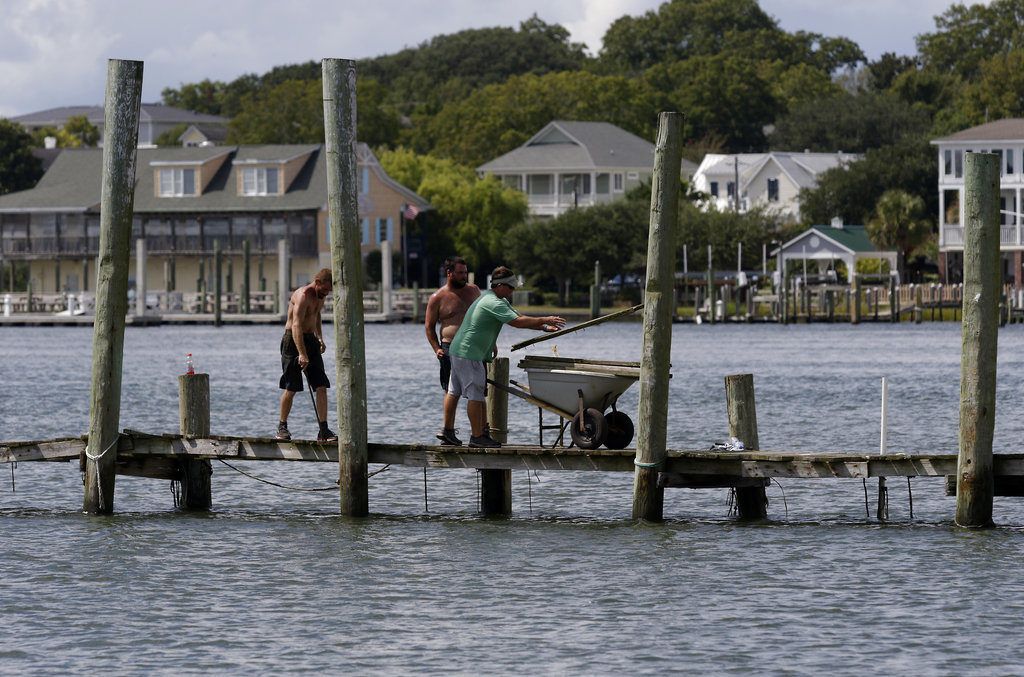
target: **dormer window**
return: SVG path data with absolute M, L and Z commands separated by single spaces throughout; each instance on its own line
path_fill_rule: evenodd
M 196 192 L 195 169 L 190 168 L 186 169 L 159 169 L 159 196 L 164 197 L 195 196 Z
M 274 167 L 248 167 L 242 169 L 242 189 L 243 195 L 251 196 L 272 195 L 279 195 L 279 169 Z

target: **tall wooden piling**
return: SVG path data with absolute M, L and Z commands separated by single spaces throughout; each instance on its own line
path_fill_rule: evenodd
M 379 312 L 386 317 L 390 315 L 393 307 L 392 298 L 392 253 L 391 242 L 387 240 L 383 240 L 380 244 L 381 258 L 381 274 L 380 305 Z
M 136 303 L 135 314 L 140 317 L 145 315 L 146 311 L 146 297 L 147 293 L 146 278 L 146 243 L 145 239 L 140 237 L 136 241 Z
M 999 206 L 999 155 L 968 153 L 965 162 L 965 197 L 964 270 L 959 438 L 957 481 L 956 525 L 977 528 L 991 525 L 994 491 L 992 446 L 995 415 L 996 370 L 1000 271 L 999 260 L 1000 223 Z
M 661 520 L 663 512 L 663 489 L 657 486 L 657 477 L 666 457 L 666 445 L 672 323 L 676 232 L 680 178 L 682 116 L 678 113 L 664 112 L 660 115 L 652 182 L 652 191 L 645 290 L 637 439 L 632 514 L 634 519 Z
M 850 277 L 851 285 L 851 299 L 849 303 L 850 324 L 859 324 L 861 320 L 861 295 L 862 297 L 859 274 L 855 273 L 851 273 Z
M 179 420 L 180 434 L 187 438 L 207 438 L 210 434 L 210 404 L 209 375 L 197 373 L 178 376 L 179 394 Z M 210 460 L 184 458 L 178 463 L 179 479 L 181 486 L 181 507 L 187 510 L 209 510 L 212 504 L 211 476 L 212 472 Z
M 412 322 L 416 323 L 420 322 L 421 314 L 422 311 L 419 290 L 419 281 L 413 281 L 412 286 Z
M 742 442 L 746 450 L 760 450 L 757 424 L 753 374 L 738 374 L 725 376 L 725 382 L 729 427 L 729 434 Z M 736 487 L 736 501 L 739 517 L 747 519 L 762 519 L 767 517 L 767 501 L 765 487 Z
M 248 238 L 243 241 L 243 272 L 241 289 L 240 312 L 246 315 L 250 313 L 250 279 L 251 259 L 250 242 Z
M 488 379 L 503 387 L 488 386 L 486 401 L 487 420 L 489 424 L 491 437 L 502 444 L 507 443 L 508 396 L 507 391 L 502 388 L 508 388 L 509 374 L 509 358 L 499 357 L 488 365 Z M 493 470 L 481 470 L 481 512 L 485 515 L 511 516 L 512 512 L 512 490 L 511 470 L 495 469 Z
M 601 306 L 600 292 L 601 274 L 600 261 L 595 261 L 594 270 L 594 281 L 590 288 L 590 319 L 595 319 L 600 316 L 601 312 L 600 310 Z
M 221 303 L 222 289 L 222 254 L 220 240 L 214 240 L 214 296 L 213 301 L 214 323 L 214 327 L 220 327 L 222 323 L 222 307 Z
M 359 223 L 356 188 L 357 184 L 356 139 L 356 68 L 353 60 L 325 59 L 322 64 L 325 134 L 325 151 L 328 174 L 328 200 L 334 285 L 333 309 L 337 390 L 340 508 L 342 515 L 365 516 L 368 511 L 366 388 L 364 319 L 362 300 L 361 237 Z
M 110 59 L 108 65 L 104 112 L 104 139 L 102 157 L 99 258 L 95 304 L 88 446 L 86 453 L 83 510 L 89 513 L 111 513 L 113 505 L 121 393 L 123 350 L 131 237 L 138 130 L 143 71 L 143 62 Z

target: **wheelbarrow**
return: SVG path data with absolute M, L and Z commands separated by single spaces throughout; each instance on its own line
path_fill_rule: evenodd
M 542 409 L 556 414 L 562 419 L 571 423 L 569 429 L 572 442 L 581 449 L 595 449 L 603 445 L 610 449 L 625 449 L 634 437 L 634 424 L 628 415 L 616 409 L 616 401 L 632 384 L 639 380 L 640 362 L 626 362 L 554 357 L 529 356 L 521 360 L 518 365 L 527 372 L 529 386 L 510 380 L 507 392 L 527 401 Z M 541 419 L 541 430 L 546 427 Z M 564 436 L 564 425 L 560 425 L 562 432 Z

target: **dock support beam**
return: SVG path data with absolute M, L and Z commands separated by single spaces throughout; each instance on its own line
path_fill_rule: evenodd
M 207 438 L 210 434 L 210 405 L 209 374 L 184 374 L 178 377 L 179 393 L 179 415 L 180 433 L 183 437 L 194 438 Z M 179 468 L 181 487 L 181 507 L 186 510 L 210 510 L 212 503 L 211 476 L 212 472 L 210 460 L 185 458 L 179 462 Z
M 849 305 L 850 323 L 855 325 L 860 323 L 861 319 L 861 295 L 862 297 L 859 274 L 855 273 L 851 273 L 850 277 L 851 285 L 851 292 Z
M 392 309 L 392 257 L 391 242 L 388 240 L 384 240 L 380 243 L 381 259 L 381 274 L 380 307 L 379 311 L 386 319 L 390 316 Z
M 278 312 L 282 319 L 286 319 L 288 312 L 288 306 L 291 294 L 290 283 L 290 256 L 287 238 L 283 237 L 278 242 Z
M 725 384 L 730 436 L 739 439 L 747 450 L 760 450 L 757 424 L 753 374 L 737 374 L 725 376 Z M 762 519 L 767 517 L 767 500 L 765 487 L 756 486 L 735 488 L 738 514 L 742 519 Z
M 250 314 L 250 280 L 251 258 L 251 247 L 249 239 L 243 240 L 243 273 L 241 291 L 240 308 L 240 312 L 246 315 Z
M 999 156 L 992 154 L 967 153 L 965 165 L 965 213 L 964 271 L 958 467 L 955 523 L 963 527 L 978 528 L 992 525 L 994 485 L 992 448 L 995 412 L 997 340 L 999 317 L 1000 270 L 999 261 L 1000 220 L 999 209 Z
M 491 437 L 502 444 L 507 443 L 508 395 L 506 390 L 509 379 L 509 358 L 499 357 L 488 365 L 488 379 L 502 387 L 489 386 L 487 390 L 486 409 Z M 495 469 L 493 470 L 481 470 L 481 512 L 485 515 L 511 516 L 512 512 L 511 470 Z
M 666 458 L 666 448 L 674 279 L 674 267 L 680 179 L 682 115 L 664 111 L 660 116 L 654 162 L 645 290 L 638 420 L 637 450 L 635 460 L 632 517 L 656 522 L 662 520 L 664 489 L 657 486 L 657 478 Z
M 594 282 L 590 289 L 590 319 L 595 319 L 600 316 L 601 300 L 600 294 L 601 274 L 600 261 L 595 261 L 594 268 Z M 673 316 L 675 313 L 675 309 L 673 309 Z
M 124 336 L 131 237 L 138 129 L 143 73 L 143 62 L 111 59 L 108 66 L 105 100 L 100 215 L 100 234 L 94 326 L 88 443 L 86 454 L 83 510 L 88 513 L 112 513 L 113 505 L 121 392 Z
M 368 512 L 366 385 L 361 243 L 356 190 L 357 182 L 356 138 L 356 68 L 353 60 L 325 59 L 322 63 L 326 163 L 328 174 L 328 196 L 334 288 L 333 307 L 337 391 L 340 509 L 345 516 L 366 516 Z

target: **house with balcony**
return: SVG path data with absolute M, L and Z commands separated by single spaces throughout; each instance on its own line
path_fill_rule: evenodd
M 622 198 L 627 191 L 650 179 L 654 160 L 654 144 L 610 123 L 556 120 L 549 123 L 521 146 L 478 167 L 479 175 L 493 174 L 506 185 L 526 194 L 530 215 L 537 217 L 554 217 L 574 207 L 592 206 Z M 684 160 L 684 179 L 696 165 Z
M 196 127 L 206 131 L 207 136 L 225 137 L 229 119 L 221 116 L 206 114 L 154 103 L 141 103 L 139 117 L 138 148 L 154 147 L 157 139 L 165 132 L 183 124 Z M 102 140 L 104 121 L 104 106 L 65 106 L 26 114 L 8 118 L 13 122 L 20 124 L 30 132 L 45 128 L 61 129 L 70 117 L 83 116 L 98 129 Z
M 1010 118 L 982 124 L 930 142 L 937 148 L 939 213 L 939 271 L 944 280 L 956 282 L 962 281 L 964 233 L 964 162 L 966 154 L 971 152 L 992 153 L 999 156 L 1000 174 L 1000 243 L 1003 279 L 1019 288 L 1022 281 L 1022 254 L 1024 243 L 1019 207 L 1024 186 L 1024 118 Z
M 216 242 L 225 256 L 224 269 L 242 270 L 243 243 L 248 240 L 253 262 L 252 288 L 272 290 L 277 272 L 278 241 L 287 240 L 291 263 L 291 288 L 308 282 L 319 268 L 331 266 L 327 205 L 327 171 L 322 144 L 301 145 L 210 146 L 139 149 L 137 159 L 132 240 L 144 239 L 148 258 L 146 288 L 196 292 L 212 273 L 212 256 Z M 92 291 L 99 237 L 102 149 L 64 149 L 34 188 L 0 196 L 0 269 L 10 273 L 14 266 L 26 267 L 35 291 Z M 364 254 L 379 248 L 383 239 L 393 242 L 392 251 L 402 252 L 403 213 L 427 211 L 429 203 L 386 175 L 369 147 L 361 143 L 357 148 L 358 206 Z
M 737 209 L 741 214 L 758 207 L 765 207 L 791 221 L 800 221 L 799 191 L 803 189 L 815 187 L 818 176 L 824 171 L 845 165 L 860 158 L 859 155 L 843 153 L 780 152 L 774 151 L 765 153 L 727 154 L 707 154 L 693 174 L 692 187 L 708 196 L 704 205 L 705 209 L 712 206 L 721 211 Z

